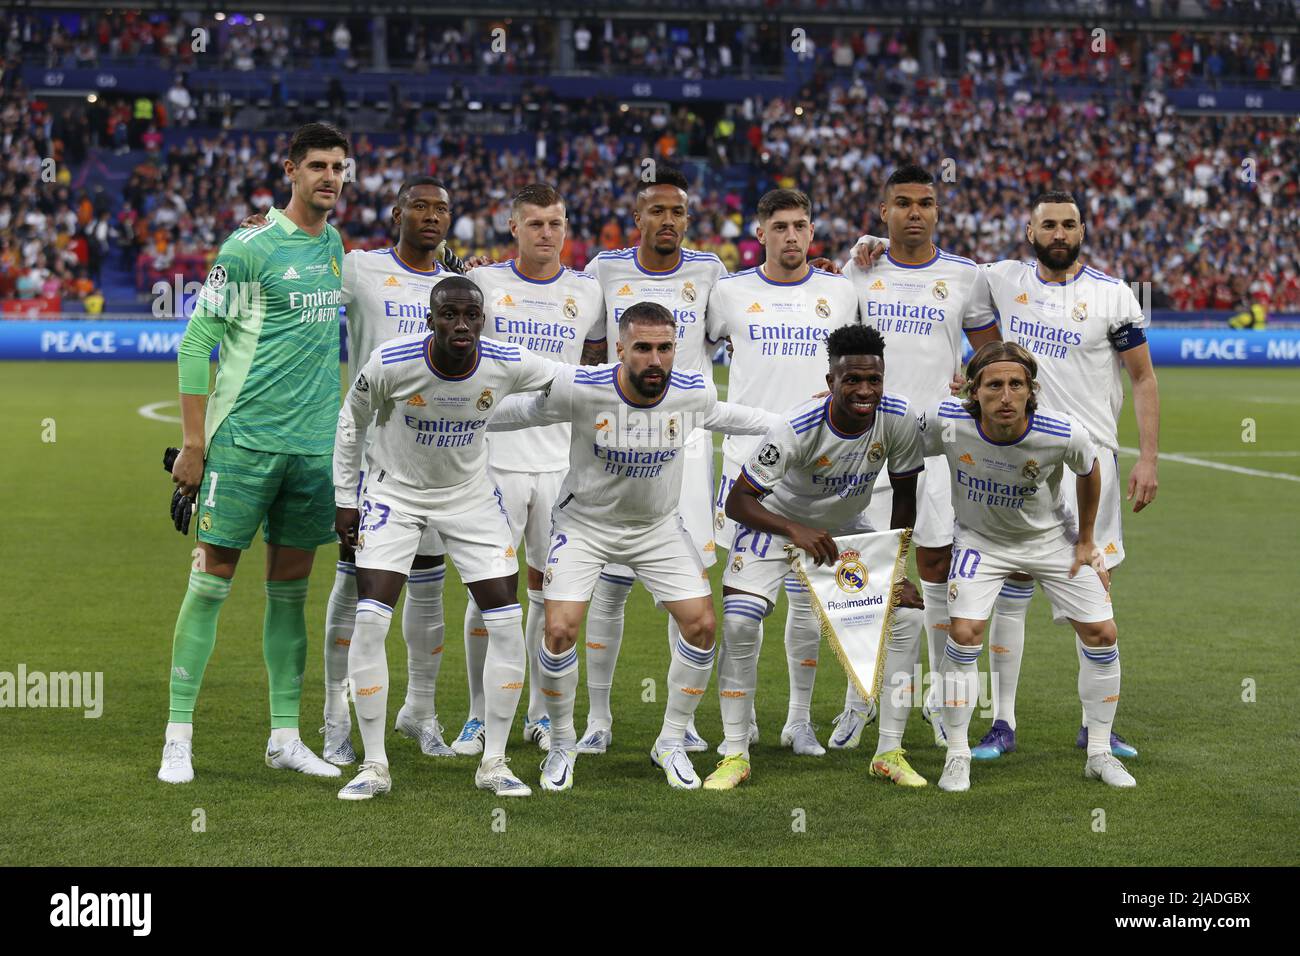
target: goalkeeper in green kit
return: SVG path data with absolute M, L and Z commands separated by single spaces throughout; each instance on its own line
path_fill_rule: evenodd
M 192 719 L 201 681 L 215 643 L 220 608 L 229 594 L 239 558 L 261 525 L 267 546 L 263 649 L 269 684 L 271 734 L 265 757 L 267 766 L 324 777 L 339 777 L 340 770 L 312 753 L 298 736 L 299 706 L 307 646 L 304 606 L 316 547 L 336 540 L 332 456 L 339 405 L 339 313 L 343 248 L 339 233 L 325 221 L 340 197 L 349 145 L 342 132 L 327 124 L 310 123 L 295 131 L 283 169 L 293 188 L 286 208 L 270 210 L 266 225 L 236 230 L 224 243 L 202 289 L 179 350 L 180 403 L 185 444 L 171 471 L 180 496 L 173 512 L 179 529 L 196 520 L 199 552 L 175 626 L 170 683 L 170 713 L 158 778 L 172 784 L 192 781 Z M 209 356 L 217 343 L 221 345 L 215 388 L 209 398 Z

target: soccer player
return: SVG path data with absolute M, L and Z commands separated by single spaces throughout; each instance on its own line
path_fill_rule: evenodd
M 466 275 L 482 289 L 487 317 L 483 333 L 493 339 L 509 342 L 556 361 L 579 365 L 587 339 L 604 337 L 605 316 L 600 285 L 594 276 L 561 266 L 560 257 L 567 230 L 565 201 L 551 185 L 534 182 L 515 195 L 509 225 L 519 249 L 515 259 L 470 270 Z M 549 750 L 550 725 L 541 693 L 536 660 L 544 624 L 542 584 L 544 558 L 548 548 L 552 506 L 568 465 L 569 424 L 563 423 L 488 437 L 488 461 L 491 480 L 500 488 L 513 531 L 512 546 L 517 549 L 521 539 L 526 543 L 528 607 L 524 637 L 530 674 L 524 739 Z M 477 754 L 483 749 L 483 661 L 488 647 L 481 613 L 471 599 L 466 606 L 464 637 L 470 694 L 469 716 L 452 746 L 456 753 Z
M 974 349 L 1000 338 L 983 271 L 970 260 L 943 252 L 934 242 L 940 208 L 932 174 L 912 164 L 900 166 L 886 180 L 879 213 L 889 236 L 889 250 L 869 272 L 850 263 L 844 272 L 853 282 L 863 323 L 879 329 L 890 348 L 889 391 L 923 412 L 948 395 L 950 380 L 960 368 L 963 333 Z M 913 540 L 924 599 L 930 670 L 936 674 L 948 627 L 946 598 L 953 520 L 947 466 L 936 459 L 920 475 L 917 492 L 918 510 Z M 856 747 L 863 728 L 872 716 L 849 681 L 843 713 L 838 716 L 828 745 L 835 749 Z M 890 484 L 883 474 L 871 499 L 873 524 L 880 526 L 890 518 Z M 937 686 L 931 684 L 921 713 L 934 730 L 936 744 L 943 746 L 942 722 L 938 719 Z
M 1093 535 L 1102 481 L 1097 450 L 1087 430 L 1067 414 L 1037 406 L 1037 363 L 1027 350 L 1010 341 L 984 344 L 966 366 L 966 402 L 943 401 L 923 418 L 921 429 L 926 455 L 944 455 L 952 477 L 956 529 L 948 598 L 951 627 L 943 660 L 944 723 L 949 747 L 939 787 L 949 792 L 970 789 L 969 723 L 978 695 L 978 660 L 990 611 L 1008 576 L 1019 571 L 1036 579 L 1075 628 L 1079 667 L 1078 689 L 1088 729 L 1085 777 L 1124 789 L 1137 783 L 1111 751 L 1109 741 L 1120 691 L 1119 653 L 1108 588 L 1109 578 Z M 1076 487 L 1077 522 L 1064 517 L 1063 486 L 1073 481 Z
M 1052 192 L 1034 198 L 1025 235 L 1038 257 L 1034 263 L 1006 260 L 981 267 L 987 276 L 992 303 L 1002 319 L 1004 335 L 1028 349 L 1039 361 L 1041 387 L 1049 403 L 1070 413 L 1109 454 L 1101 454 L 1102 489 L 1096 529 L 1108 570 L 1123 561 L 1117 421 L 1124 397 L 1119 365 L 1126 367 L 1132 383 L 1139 436 L 1139 459 L 1130 473 L 1126 491 L 1136 513 L 1153 501 L 1156 493 L 1159 420 L 1158 388 L 1145 335 L 1146 319 L 1130 287 L 1077 261 L 1085 233 L 1078 205 L 1068 193 Z M 978 759 L 993 759 L 1016 749 L 1015 701 L 1024 642 L 1024 626 L 1034 585 L 1026 576 L 1016 574 L 1010 578 L 996 600 L 990 625 L 990 667 L 995 692 L 994 724 L 972 753 Z M 1112 730 L 1111 751 L 1118 757 L 1137 757 L 1136 749 Z M 880 246 L 866 236 L 856 251 L 855 264 L 862 267 Z M 1086 734 L 1081 727 L 1075 746 L 1086 747 Z M 1074 500 L 1068 482 L 1064 494 L 1068 504 Z
M 429 334 L 403 337 L 373 352 L 351 387 L 339 416 L 334 458 L 336 528 L 341 539 L 355 550 L 359 601 L 348 663 L 365 755 L 357 776 L 338 793 L 341 799 L 364 800 L 392 789 L 383 735 L 389 685 L 384 643 L 395 603 L 427 527 L 435 527 L 482 613 L 490 636 L 484 669 L 485 743 L 483 759 L 474 777 L 477 786 L 503 796 L 527 796 L 532 792 L 509 769 L 504 752 L 524 678 L 522 611 L 514 595 L 517 567 L 501 493 L 487 476 L 487 449 L 481 436 L 494 404 L 511 393 L 544 387 L 555 375 L 557 364 L 513 345 L 479 338 L 484 321 L 482 292 L 469 278 L 451 275 L 434 286 L 430 303 Z M 356 492 L 366 434 L 373 421 L 376 433 L 368 451 L 368 472 L 359 510 Z
M 450 201 L 445 185 L 435 177 L 421 176 L 405 180 L 398 193 L 391 217 L 399 239 L 394 247 L 377 250 L 353 250 L 344 257 L 342 289 L 348 328 L 348 382 L 354 381 L 374 349 L 386 342 L 426 330 L 432 286 L 449 274 L 436 257 L 450 222 Z M 405 702 L 396 719 L 396 731 L 419 742 L 423 754 L 434 756 L 454 755 L 443 739 L 436 713 L 436 685 L 442 657 L 445 627 L 442 602 L 446 552 L 435 530 L 428 526 L 410 569 L 401 625 L 408 652 L 408 682 Z M 355 624 L 357 593 L 355 556 L 349 546 L 340 542 L 335 582 L 327 603 L 325 645 L 324 759 L 343 766 L 355 762 L 347 693 L 349 647 Z M 358 499 L 366 476 L 363 468 L 356 491 Z
M 848 278 L 815 268 L 806 259 L 814 232 L 809 197 L 796 189 L 775 189 L 759 199 L 757 239 L 765 245 L 766 261 L 760 266 L 721 278 L 709 300 L 706 334 L 712 339 L 729 338 L 733 351 L 728 398 L 738 404 L 779 413 L 825 389 L 826 338 L 835 328 L 858 321 L 858 306 L 853 284 Z M 825 752 L 812 727 L 810 710 L 820 646 L 820 631 L 807 594 L 793 574 L 784 583 L 789 602 L 785 638 L 790 686 L 788 712 L 780 741 L 800 755 L 822 756 Z M 728 435 L 723 443 L 724 472 L 717 489 L 715 521 L 717 547 L 731 548 L 735 527 L 724 511 L 726 499 L 759 439 Z M 728 673 L 730 651 L 725 646 L 719 660 L 719 680 L 742 681 L 740 672 Z M 751 701 L 750 742 L 758 739 Z
M 887 469 L 893 486 L 891 528 L 910 528 L 916 519 L 916 480 L 923 467 L 917 420 L 906 399 L 885 392 L 884 338 L 871 326 L 848 324 L 834 330 L 825 341 L 830 367 L 825 379 L 831 396 L 804 402 L 787 411 L 778 425 L 759 441 L 727 496 L 726 510 L 736 529 L 724 580 L 723 639 L 728 667 L 720 671 L 719 688 L 725 737 L 723 759 L 704 783 L 705 789 L 735 789 L 751 774 L 748 734 L 751 702 L 757 685 L 758 653 L 763 618 L 770 612 L 789 567 L 788 545 L 803 550 L 813 562 L 833 565 L 841 552 L 833 536 L 874 531 L 866 512 L 878 474 Z M 886 638 L 885 684 L 881 692 L 879 742 L 869 772 L 904 786 L 919 787 L 927 783 L 907 762 L 901 743 L 910 706 L 908 691 L 919 652 L 923 605 L 914 583 L 904 580 L 902 599 Z
M 541 787 L 550 791 L 571 789 L 578 744 L 572 715 L 578 681 L 577 634 L 602 568 L 611 562 L 626 566 L 640 579 L 675 620 L 679 635 L 668 670 L 668 696 L 662 728 L 651 751 L 651 761 L 664 771 L 668 784 L 675 789 L 698 789 L 701 785 L 685 749 L 685 731 L 708 685 L 713 659 L 715 621 L 709 579 L 695 543 L 685 530 L 679 504 L 685 449 L 695 428 L 763 434 L 775 418 L 759 410 L 719 402 L 713 384 L 699 371 L 674 369 L 679 323 L 663 304 L 640 301 L 621 312 L 617 353 L 621 362 L 592 369 L 563 369 L 545 395 L 507 404 L 494 420 L 493 428 L 566 421 L 572 423 L 569 466 L 556 506 L 544 581 L 546 625 L 543 647 L 539 651 L 542 688 L 552 728 L 551 748 L 542 764 Z
M 338 326 L 343 248 L 338 232 L 325 221 L 339 199 L 349 145 L 343 134 L 329 124 L 310 123 L 295 130 L 283 169 L 293 188 L 285 210 L 271 209 L 266 226 L 236 231 L 223 243 L 199 296 L 177 356 L 184 445 L 172 468 L 173 478 L 182 494 L 196 496 L 199 554 L 175 627 L 171 670 L 170 713 L 158 778 L 171 784 L 192 781 L 192 718 L 205 668 L 214 647 L 220 610 L 229 593 L 238 562 L 261 524 L 267 547 L 263 647 L 270 693 L 271 733 L 264 759 L 269 767 L 328 777 L 340 776 L 339 769 L 312 753 L 299 736 L 299 707 L 307 644 L 304 608 L 315 548 L 333 540 L 330 463 L 338 401 Z M 209 356 L 221 344 L 216 387 L 209 401 Z
M 1100 493 L 1095 534 L 1108 572 L 1125 559 L 1121 519 L 1118 423 L 1124 392 L 1120 366 L 1129 372 L 1139 433 L 1139 457 L 1128 478 L 1127 495 L 1137 513 L 1153 501 L 1156 493 L 1159 420 L 1158 388 L 1145 333 L 1147 321 L 1132 289 L 1126 284 L 1078 261 L 1085 232 L 1079 205 L 1068 192 L 1046 192 L 1033 199 L 1025 236 L 1036 254 L 1036 262 L 1001 261 L 986 267 L 993 304 L 1003 318 L 1006 338 L 1021 345 L 1037 359 L 1043 399 L 1053 407 L 1069 413 L 1099 447 Z M 1015 749 L 1015 700 L 1024 645 L 1025 619 L 1034 584 L 1023 577 L 1013 577 L 1000 596 L 990 628 L 990 668 L 995 688 L 995 722 L 973 753 L 980 759 L 994 759 Z M 1112 731 L 1111 752 L 1120 757 L 1137 757 L 1137 749 Z M 1063 498 L 1076 519 L 1081 513 L 1072 487 L 1066 482 Z M 1086 714 L 1075 743 L 1079 748 L 1089 747 Z M 1054 615 L 1059 622 L 1065 609 L 1054 602 Z
M 352 382 L 375 347 L 387 341 L 426 330 L 432 284 L 449 273 L 441 258 L 452 255 L 444 240 L 450 220 L 450 201 L 445 185 L 435 177 L 417 176 L 403 182 L 391 214 L 399 238 L 395 246 L 378 250 L 353 250 L 343 257 L 342 301 L 346 308 L 349 341 L 348 382 Z M 429 528 L 413 563 L 407 587 L 401 625 L 408 650 L 408 681 L 405 706 L 398 713 L 395 730 L 418 741 L 423 753 L 434 757 L 455 755 L 443 740 L 435 702 L 445 628 L 443 614 L 444 549 L 435 531 Z M 340 542 L 335 581 L 327 603 L 324 649 L 324 759 L 341 766 L 355 762 L 347 694 L 348 652 L 355 621 L 357 596 L 355 558 L 350 548 Z M 259 214 L 243 220 L 246 228 L 263 226 L 267 220 Z
M 640 233 L 639 246 L 599 253 L 589 266 L 603 289 L 607 317 L 605 334 L 589 344 L 582 363 L 616 361 L 620 316 L 633 303 L 655 300 L 670 310 L 677 323 L 678 340 L 675 364 L 679 371 L 696 371 L 712 382 L 711 350 L 705 336 L 705 316 L 712 289 L 727 270 L 716 255 L 682 247 L 689 224 L 689 183 L 680 172 L 660 165 L 649 179 L 641 179 L 635 192 L 634 220 Z M 587 680 L 590 705 L 587 726 L 578 748 L 580 753 L 599 754 L 612 744 L 612 713 L 609 705 L 613 675 L 623 634 L 624 608 L 634 580 L 626 568 L 614 566 L 603 570 L 592 596 L 586 631 Z M 702 428 L 688 436 L 682 473 L 681 515 L 705 569 L 716 561 L 711 504 L 713 460 L 712 440 Z M 692 719 L 685 732 L 687 752 L 703 752 L 708 744 L 697 733 Z M 669 617 L 668 634 L 670 656 L 678 641 L 676 618 Z

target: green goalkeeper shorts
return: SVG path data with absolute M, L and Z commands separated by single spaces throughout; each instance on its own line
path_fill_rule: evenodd
M 198 494 L 196 516 L 199 541 L 219 546 L 243 549 L 250 547 L 258 527 L 264 523 L 264 540 L 273 544 L 308 550 L 337 540 L 331 455 L 300 455 L 269 452 L 236 446 L 227 423 L 222 424 L 209 443 L 203 480 Z

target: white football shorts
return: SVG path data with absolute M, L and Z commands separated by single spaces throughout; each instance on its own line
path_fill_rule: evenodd
M 1102 552 L 1107 570 L 1116 567 L 1123 561 L 1125 556 L 1121 520 L 1123 497 L 1121 493 L 1119 468 L 1117 455 L 1098 444 L 1097 455 L 1098 465 L 1101 469 L 1101 491 L 1094 526 L 1094 541 Z M 1072 539 L 1077 539 L 1078 529 L 1077 487 L 1072 473 L 1067 470 L 1061 481 L 1061 497 L 1068 509 L 1067 532 Z
M 712 592 L 699 552 L 684 526 L 681 516 L 675 511 L 662 521 L 642 530 L 615 532 L 608 528 L 594 528 L 566 516 L 557 507 L 544 574 L 544 595 L 547 600 L 588 602 L 602 570 L 608 565 L 621 565 L 638 577 L 659 603 L 710 596 Z
M 534 473 L 498 470 L 489 468 L 489 477 L 501 491 L 512 532 L 511 542 L 516 548 L 523 539 L 528 566 L 541 570 L 549 546 L 552 511 L 566 472 L 558 471 Z
M 436 529 L 463 582 L 467 583 L 513 575 L 518 569 L 512 534 L 500 490 L 485 484 L 465 510 L 453 514 L 433 513 L 415 513 L 367 489 L 363 497 L 361 522 L 355 564 L 360 568 L 407 573 L 427 530 Z
M 1063 539 L 1060 546 L 1047 551 L 1025 554 L 1011 546 L 990 550 L 987 542 L 959 534 L 954 546 L 949 577 L 948 610 L 950 617 L 986 621 L 991 614 L 996 598 L 1008 576 L 1017 572 L 1032 576 L 1057 608 L 1064 612 L 1066 618 L 1083 623 L 1093 623 L 1113 619 L 1113 612 L 1110 597 L 1097 574 L 1090 566 L 1084 565 L 1072 579 L 1069 575 L 1074 556 L 1074 546 Z
M 427 525 L 418 543 L 416 554 L 422 556 L 446 556 L 446 549 L 440 536 L 432 525 Z M 362 469 L 358 485 L 357 508 L 363 508 L 363 502 L 366 474 Z

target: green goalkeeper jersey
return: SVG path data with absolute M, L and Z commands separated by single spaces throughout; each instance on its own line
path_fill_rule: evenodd
M 238 229 L 223 244 L 197 299 L 194 316 L 223 324 L 216 383 L 207 408 L 205 427 L 207 444 L 224 421 L 236 445 L 256 450 L 299 455 L 332 454 L 339 407 L 339 316 L 343 247 L 338 231 L 329 225 L 315 237 L 296 226 L 278 209 L 270 209 L 265 226 Z

